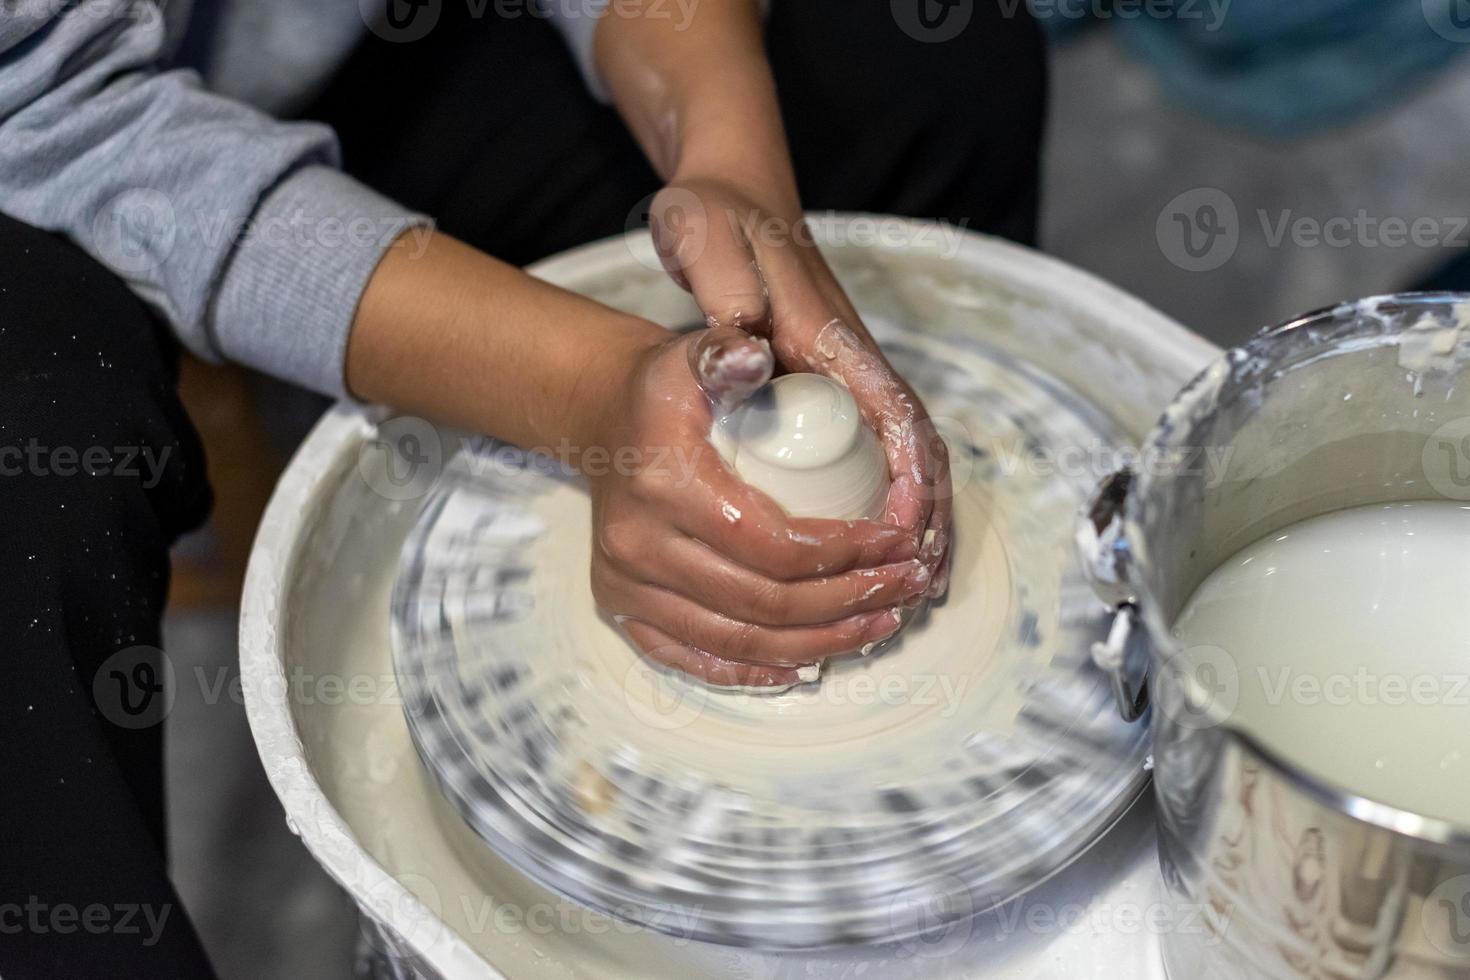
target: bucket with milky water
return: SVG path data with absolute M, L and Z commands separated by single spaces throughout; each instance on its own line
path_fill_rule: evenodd
M 300 449 L 278 487 L 260 529 L 247 576 L 241 622 L 241 669 L 252 732 L 289 824 L 319 863 L 360 905 L 383 972 L 453 977 L 585 976 L 650 980 L 699 976 L 803 977 L 1034 977 L 1053 970 L 1079 976 L 1105 961 L 1130 980 L 1158 976 L 1157 936 L 1126 924 L 1103 931 L 1054 923 L 1059 910 L 1147 911 L 1160 901 L 1147 801 L 1122 816 L 1147 786 L 1146 740 L 1123 741 L 1136 764 L 1115 787 L 1097 835 L 1119 821 L 1107 837 L 1070 841 L 1066 853 L 1038 864 L 1053 876 L 1000 916 L 949 924 L 935 936 L 811 955 L 740 950 L 670 937 L 679 924 L 653 931 L 587 910 L 533 883 L 483 845 L 450 811 L 422 768 L 409 735 L 390 657 L 390 595 L 405 542 L 458 437 L 425 422 L 346 403 L 329 411 Z M 834 270 L 866 318 L 973 337 L 1052 376 L 1104 412 L 1130 440 L 1141 441 L 1170 397 L 1219 352 L 1162 315 L 1097 279 L 1027 249 L 938 225 L 869 216 L 840 216 L 815 222 Z M 543 278 L 668 326 L 697 322 L 699 312 L 666 276 L 645 234 L 581 248 L 533 268 Z M 1026 915 L 1037 904 L 1052 912 L 1051 927 Z
M 1241 550 L 1309 519 L 1357 507 L 1452 504 L 1470 509 L 1470 295 L 1387 296 L 1340 306 L 1270 329 L 1211 366 L 1178 397 L 1145 443 L 1137 465 L 1105 481 L 1080 529 L 1082 548 L 1100 595 L 1120 609 L 1109 641 L 1094 650 L 1100 665 L 1110 671 L 1120 711 L 1133 720 L 1152 702 L 1156 798 L 1165 883 L 1174 899 L 1205 909 L 1208 929 L 1163 936 L 1166 963 L 1173 978 L 1470 978 L 1470 818 L 1446 791 L 1442 807 L 1424 780 L 1414 786 L 1428 813 L 1393 805 L 1317 764 L 1302 762 L 1314 730 L 1295 722 L 1289 738 L 1280 711 L 1303 711 L 1309 690 L 1264 709 L 1246 708 L 1269 674 L 1248 667 L 1270 652 L 1187 645 L 1175 639 L 1176 621 L 1202 582 Z M 1422 751 L 1444 761 L 1446 780 L 1468 778 L 1450 766 L 1470 744 L 1469 725 L 1425 740 Z M 1349 767 L 1391 734 L 1363 728 L 1361 740 L 1346 731 L 1330 748 Z M 1371 695 L 1351 693 L 1330 710 L 1361 710 Z M 1411 676 L 1416 652 L 1411 636 L 1404 641 L 1402 671 Z M 1389 595 L 1414 584 L 1393 580 L 1395 569 L 1377 586 Z M 1464 601 L 1439 610 L 1442 616 L 1465 617 Z M 1461 687 L 1451 683 L 1435 690 L 1446 699 Z

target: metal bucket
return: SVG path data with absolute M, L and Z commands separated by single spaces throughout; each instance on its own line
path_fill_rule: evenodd
M 1237 551 L 1289 525 L 1343 508 L 1401 501 L 1470 500 L 1470 296 L 1424 294 L 1383 297 L 1320 312 L 1267 331 L 1209 368 L 1173 402 L 1146 443 L 1137 468 L 1105 481 L 1081 527 L 1082 548 L 1100 594 L 1120 608 L 1110 640 L 1094 652 L 1110 675 L 1122 714 L 1135 720 L 1152 700 L 1161 853 L 1166 884 L 1174 900 L 1206 909 L 1209 930 L 1164 936 L 1165 961 L 1172 978 L 1470 978 L 1470 827 L 1389 806 L 1317 777 L 1244 729 L 1232 711 L 1234 690 L 1251 679 L 1232 674 L 1233 666 L 1182 650 L 1170 630 L 1200 582 Z
M 294 829 L 312 854 L 362 907 L 375 943 L 402 968 L 380 974 L 461 977 L 567 976 L 648 980 L 702 976 L 788 977 L 992 977 L 1002 980 L 1081 974 L 1103 961 L 1115 977 L 1142 980 L 1158 976 L 1157 932 L 1130 919 L 1157 905 L 1151 814 L 1141 805 L 1075 863 L 1013 906 L 907 942 L 809 954 L 768 954 L 679 940 L 586 911 L 535 885 L 485 846 L 464 860 L 465 825 L 452 828 L 416 756 L 391 679 L 388 598 L 404 544 L 432 481 L 402 485 L 380 479 L 404 431 L 378 410 L 344 403 L 327 414 L 298 453 L 278 487 L 259 531 L 243 597 L 240 667 L 250 722 L 265 769 Z M 1105 283 L 1036 252 L 940 225 L 868 216 L 839 216 L 814 223 L 834 270 L 865 316 L 978 338 L 1051 374 L 1106 411 L 1133 440 L 1143 438 L 1162 404 L 1219 351 L 1162 315 Z M 541 264 L 532 271 L 555 283 L 670 326 L 696 321 L 698 311 L 664 274 L 646 234 L 592 245 Z M 412 428 L 417 452 L 445 448 L 452 435 L 422 423 Z M 1098 930 L 1087 912 L 1107 919 Z

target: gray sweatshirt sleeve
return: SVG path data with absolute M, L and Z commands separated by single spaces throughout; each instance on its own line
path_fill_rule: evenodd
M 203 91 L 193 72 L 157 70 L 165 42 L 165 25 L 157 3 L 140 0 L 93 0 L 80 4 L 20 0 L 0 8 L 0 209 L 19 220 L 67 235 L 163 314 L 189 348 L 210 359 L 229 358 L 325 393 L 342 394 L 346 336 L 363 288 L 388 246 L 403 229 L 428 223 L 338 172 L 336 140 L 327 128 L 313 124 L 282 124 L 239 103 Z

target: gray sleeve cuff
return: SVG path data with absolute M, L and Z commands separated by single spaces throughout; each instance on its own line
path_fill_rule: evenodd
M 325 394 L 339 397 L 345 395 L 345 354 L 349 331 L 366 284 L 388 249 L 405 230 L 412 229 L 397 247 L 423 249 L 433 224 L 427 217 L 407 210 L 334 169 L 313 164 L 290 173 L 262 198 L 225 266 L 213 302 L 209 325 L 214 348 L 224 357 Z

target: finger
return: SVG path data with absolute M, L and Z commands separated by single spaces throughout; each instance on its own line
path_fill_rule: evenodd
M 656 230 L 654 240 L 666 269 L 683 277 L 710 326 L 726 326 L 753 332 L 765 332 L 760 328 L 768 319 L 769 301 L 742 219 L 746 217 L 721 206 L 708 206 L 688 189 L 670 186 L 656 195 L 649 211 Z M 657 228 L 682 228 L 679 234 L 658 233 Z
M 942 596 L 947 589 L 948 583 L 948 569 L 952 551 L 950 526 L 936 521 L 926 530 L 919 560 L 930 572 L 930 581 L 924 596 L 931 598 Z M 940 509 L 936 505 L 936 515 Z
M 907 560 L 917 556 L 917 543 L 905 530 L 872 521 L 840 521 L 791 517 L 772 500 L 731 473 L 711 448 L 693 460 L 694 478 L 687 487 L 664 487 L 667 499 L 661 502 L 674 526 L 719 553 L 763 575 L 783 581 L 818 577 Z
M 698 384 L 715 403 L 725 406 L 732 406 L 745 400 L 770 380 L 774 369 L 774 360 L 769 343 L 762 338 L 754 338 L 730 327 L 704 331 L 688 347 L 689 366 Z
M 926 599 L 942 599 L 947 593 L 949 585 L 952 561 L 952 551 L 946 550 L 940 557 L 935 571 L 932 576 L 930 585 L 925 594 Z
M 933 506 L 926 531 L 920 543 L 920 561 L 931 569 L 931 582 L 925 594 L 926 599 L 940 599 L 947 593 L 952 557 L 952 520 L 954 491 L 947 447 L 932 423 L 928 423 L 932 456 L 931 468 L 936 478 L 933 494 Z
M 865 613 L 832 623 L 813 626 L 771 627 L 740 621 L 711 611 L 686 598 L 657 586 L 628 582 L 623 586 L 624 596 L 613 601 L 632 618 L 661 630 L 683 643 L 726 660 L 795 667 L 859 649 L 893 635 L 902 623 L 896 609 Z
M 714 612 L 742 621 L 771 626 L 814 625 L 836 621 L 859 613 L 885 609 L 924 594 L 932 580 L 932 567 L 916 559 L 827 577 L 785 582 L 769 578 L 719 555 L 703 543 L 687 537 L 673 537 L 659 547 L 645 549 L 637 568 L 623 570 L 638 579 L 662 586 Z
M 884 520 L 918 533 L 926 526 L 933 504 L 934 476 L 930 469 L 932 451 L 927 444 L 933 427 L 924 419 L 916 396 L 904 385 L 877 351 L 863 342 L 842 319 L 832 319 L 813 337 L 810 359 L 814 369 L 838 377 L 847 384 L 865 420 L 875 429 L 885 450 L 892 480 Z
M 874 346 L 864 341 L 847 321 L 855 315 L 829 300 L 812 282 L 810 273 L 801 263 L 762 254 L 763 268 L 772 304 L 781 322 L 776 324 L 773 334 L 777 357 L 782 363 L 838 379 L 850 389 L 865 422 L 878 433 L 888 461 L 891 485 L 883 519 L 918 536 L 925 527 L 933 504 L 927 491 L 933 480 L 921 463 L 923 434 L 918 425 L 923 412 L 916 398 Z
M 933 485 L 928 488 L 932 506 L 925 535 L 921 540 L 920 559 L 930 565 L 932 571 L 937 571 L 940 559 L 948 552 L 950 542 L 953 500 L 954 493 L 948 448 L 932 421 L 926 419 L 923 424 L 927 434 L 925 468 L 932 475 Z
M 620 625 L 644 654 L 657 663 L 690 675 L 714 687 L 766 688 L 775 693 L 801 683 L 816 679 L 817 666 L 797 667 L 742 663 L 726 660 L 679 642 L 662 631 L 633 619 L 624 619 Z
M 920 543 L 920 560 L 930 564 L 931 568 L 937 563 L 937 559 L 948 550 L 950 542 L 953 499 L 947 479 L 942 479 L 936 487 L 928 526 Z
M 866 423 L 878 433 L 889 466 L 891 483 L 883 517 L 885 522 L 905 528 L 918 535 L 927 524 L 932 507 L 934 479 L 926 452 L 927 426 L 916 398 L 898 378 L 881 355 L 861 341 L 842 320 L 830 320 L 823 326 L 813 341 L 812 365 L 821 372 L 838 378 L 848 386 Z

